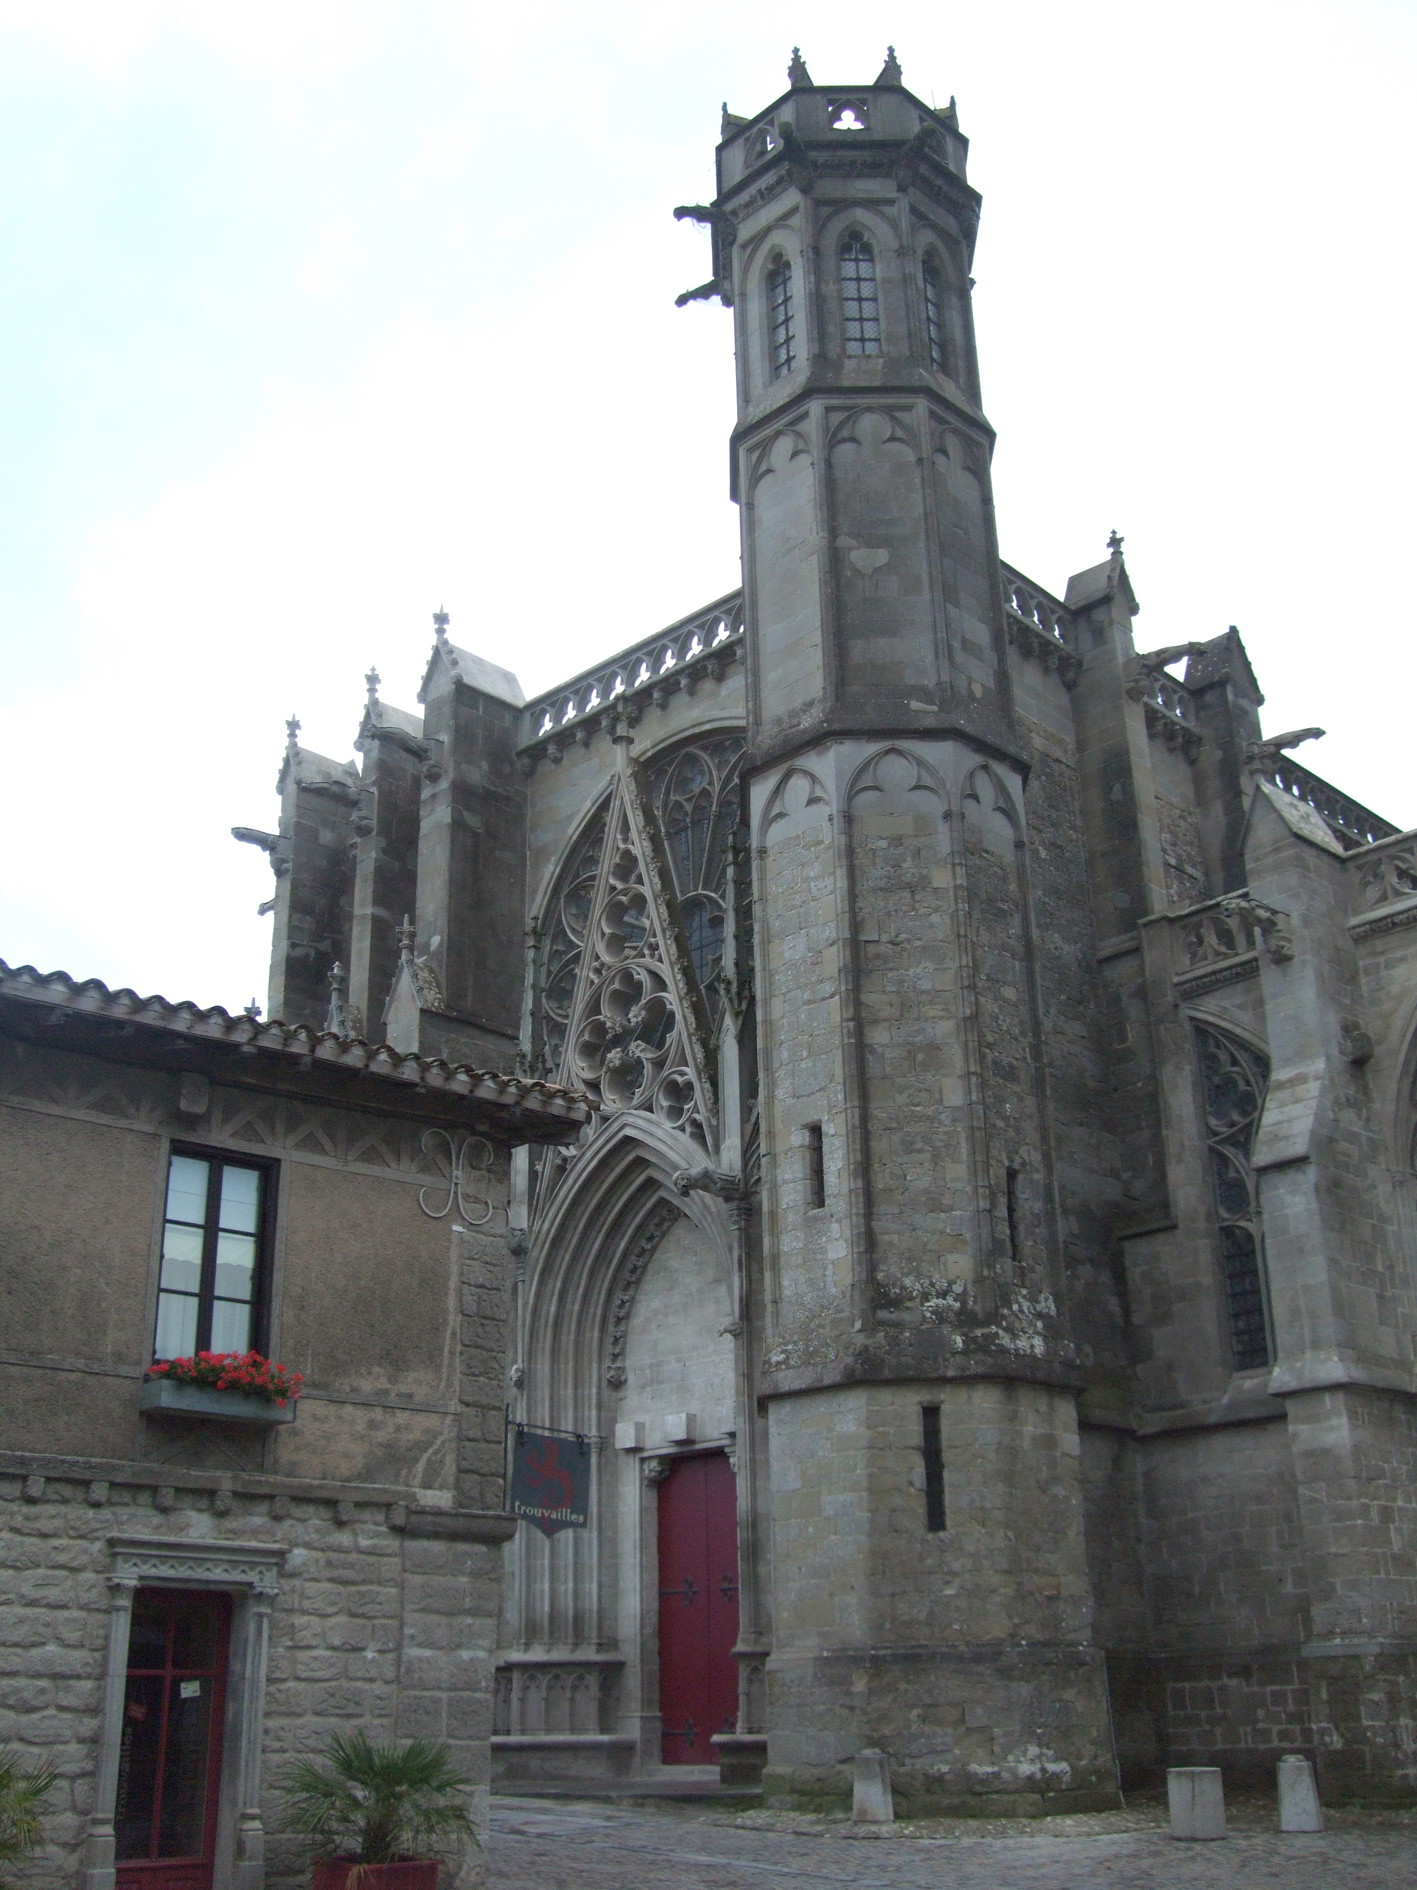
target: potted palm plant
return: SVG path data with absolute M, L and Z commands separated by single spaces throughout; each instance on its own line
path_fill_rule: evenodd
M 305 1838 L 313 1863 L 313 1890 L 436 1890 L 439 1862 L 478 1840 L 466 1804 L 472 1783 L 460 1774 L 446 1744 L 416 1739 L 403 1744 L 373 1742 L 362 1732 L 331 1737 L 325 1753 L 328 1770 L 309 1758 L 291 1763 L 281 1783 L 291 1829 Z
M 48 1763 L 29 1773 L 20 1767 L 20 1754 L 13 1748 L 0 1749 L 0 1890 L 19 1890 L 18 1881 L 3 1870 L 3 1866 L 24 1861 L 38 1849 L 43 1837 L 40 1814 L 45 1808 L 45 1802 L 57 1779 L 56 1769 Z

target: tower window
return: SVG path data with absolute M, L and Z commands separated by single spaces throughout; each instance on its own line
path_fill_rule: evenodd
M 848 356 L 878 355 L 882 352 L 877 283 L 874 255 L 871 246 L 860 232 L 853 231 L 841 242 L 840 255 L 845 351 Z
M 947 372 L 947 367 L 943 313 L 943 286 L 939 268 L 934 259 L 926 257 L 922 270 L 927 341 L 930 364 L 939 372 Z
M 825 1183 L 823 1131 L 820 1121 L 806 1125 L 807 1141 L 808 1209 L 815 1210 L 825 1207 Z
M 778 378 L 792 371 L 795 364 L 795 342 L 791 263 L 784 258 L 779 258 L 769 271 L 767 278 L 771 372 L 772 378 Z

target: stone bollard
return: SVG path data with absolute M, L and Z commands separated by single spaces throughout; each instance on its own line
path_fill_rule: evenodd
M 1280 1832 L 1285 1833 L 1318 1833 L 1325 1827 L 1312 1764 L 1307 1757 L 1291 1753 L 1280 1760 L 1277 1767 Z
M 1226 1838 L 1226 1828 L 1222 1777 L 1219 1767 L 1174 1767 L 1168 1769 L 1167 1780 L 1172 1837 L 1185 1840 L 1209 1840 Z
M 893 1802 L 889 1759 L 879 1749 L 867 1749 L 857 1752 L 855 1763 L 852 1816 L 855 1822 L 884 1824 L 894 1822 Z

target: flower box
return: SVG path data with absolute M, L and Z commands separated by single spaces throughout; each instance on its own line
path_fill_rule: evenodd
M 230 1423 L 252 1424 L 266 1427 L 294 1423 L 298 1407 L 294 1398 L 282 1406 L 264 1397 L 237 1390 L 179 1383 L 164 1377 L 145 1379 L 140 1388 L 140 1409 L 146 1413 L 213 1419 Z
M 351 1872 L 360 1871 L 353 1890 L 437 1890 L 439 1866 L 437 1859 L 419 1859 L 380 1864 L 359 1865 L 352 1859 L 337 1858 L 319 1860 L 314 1864 L 313 1890 L 346 1890 Z

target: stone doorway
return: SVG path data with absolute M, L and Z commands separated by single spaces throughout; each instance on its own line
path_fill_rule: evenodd
M 710 1742 L 715 1734 L 735 1732 L 738 1717 L 737 1678 L 732 1652 L 738 1636 L 738 1561 L 736 1477 L 725 1452 L 715 1452 L 677 1459 L 658 1488 L 659 1653 L 663 1764 L 717 1764 L 717 1754 Z
M 117 1890 L 211 1890 L 214 1870 L 231 1613 L 231 1597 L 221 1592 L 140 1588 L 133 1598 L 114 1819 Z

